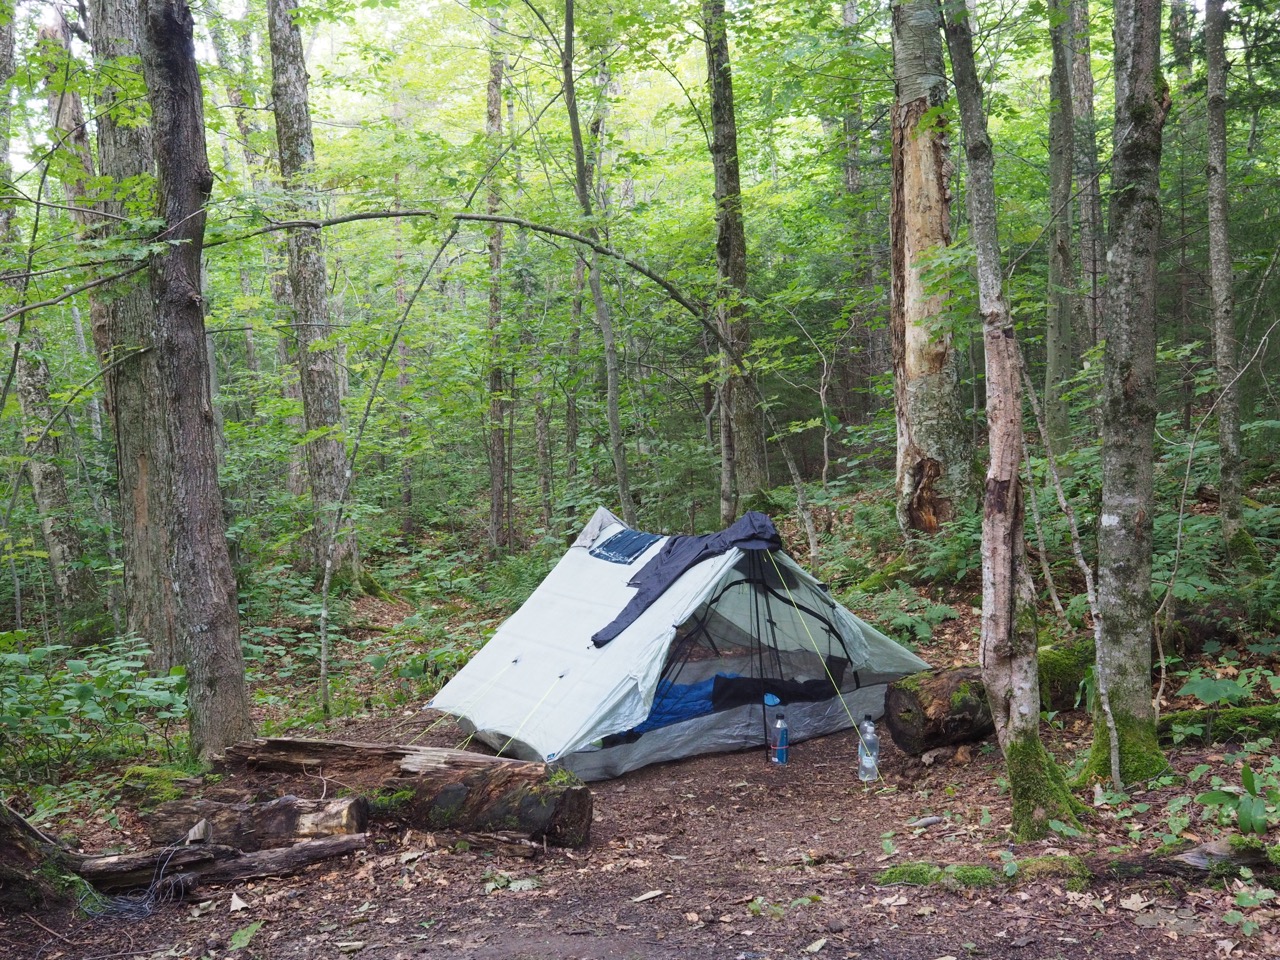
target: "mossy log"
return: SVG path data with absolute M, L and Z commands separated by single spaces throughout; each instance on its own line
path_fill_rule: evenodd
M 917 756 L 931 749 L 983 739 L 995 730 L 978 667 L 964 667 L 941 671 L 917 673 L 889 684 L 885 702 L 885 723 L 895 744 L 906 753 Z
M 368 802 L 362 797 L 348 797 L 329 800 L 308 800 L 287 796 L 265 803 L 224 803 L 211 800 L 182 799 L 163 803 L 147 816 L 147 831 L 152 845 L 159 847 L 183 842 L 192 826 L 204 819 L 209 825 L 208 840 L 248 852 L 290 845 L 299 840 L 366 832 L 369 818 Z
M 0 914 L 51 906 L 63 897 L 51 879 L 65 867 L 60 848 L 0 800 Z
M 1163 740 L 1204 744 L 1250 740 L 1265 736 L 1274 738 L 1280 735 L 1280 706 L 1274 704 L 1263 706 L 1177 711 L 1162 715 L 1157 726 L 1157 734 Z
M 424 746 L 273 738 L 257 739 L 231 747 L 214 768 L 223 774 L 254 770 L 304 772 L 318 783 L 368 797 L 373 807 L 394 814 L 397 819 L 423 830 L 447 829 L 468 832 L 516 831 L 532 839 L 575 848 L 588 843 L 592 812 L 592 795 L 585 786 L 556 779 L 547 765 Z
M 1096 659 L 1095 646 L 1092 638 L 1040 647 L 1037 652 L 1041 703 L 1043 709 L 1057 711 L 1073 709 L 1079 696 L 1081 683 Z

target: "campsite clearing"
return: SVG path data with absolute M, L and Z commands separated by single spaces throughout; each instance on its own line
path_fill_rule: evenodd
M 368 853 L 317 865 L 301 876 L 209 889 L 192 904 L 163 906 L 141 921 L 27 915 L 0 917 L 0 955 L 15 960 L 85 960 L 104 957 L 317 958 L 524 960 L 818 957 L 929 960 L 945 957 L 1085 958 L 1100 957 L 1275 956 L 1280 945 L 1265 932 L 1244 941 L 1222 918 L 1234 905 L 1235 891 L 1160 879 L 1082 881 L 1070 875 L 1078 861 L 1117 849 L 1128 855 L 1155 851 L 1175 787 L 1135 796 L 1125 809 L 1095 809 L 1089 837 L 1064 837 L 1014 848 L 1001 842 L 1009 813 L 998 753 L 980 746 L 927 767 L 906 759 L 885 738 L 885 786 L 865 791 L 857 779 L 854 734 L 848 731 L 799 744 L 786 767 L 769 765 L 762 748 L 656 765 L 593 786 L 596 816 L 590 848 L 573 851 L 549 848 L 533 859 L 501 857 L 453 842 L 448 833 L 426 834 L 378 821 Z M 427 713 L 335 722 L 327 732 L 342 739 L 455 746 L 459 731 Z M 275 772 L 244 781 L 245 795 L 318 794 L 333 784 Z M 931 886 L 877 885 L 886 868 L 925 862 L 943 868 Z M 1072 753 L 1086 734 L 1083 717 L 1057 732 L 1056 750 Z M 1175 768 L 1185 772 L 1206 759 L 1204 747 L 1174 751 Z M 134 814 L 120 810 L 122 829 L 142 834 Z M 1012 884 L 1004 876 L 1011 863 L 1019 865 Z

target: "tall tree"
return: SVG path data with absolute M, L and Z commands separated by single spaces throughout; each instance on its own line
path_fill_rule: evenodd
M 768 484 L 764 424 L 753 376 L 740 366 L 752 343 L 751 322 L 745 302 L 747 283 L 747 252 L 741 190 L 737 124 L 724 0 L 703 0 L 702 16 L 710 96 L 711 144 L 716 210 L 716 265 L 720 287 L 717 298 L 716 317 L 722 339 L 729 352 L 723 359 L 719 399 L 722 464 L 720 512 L 722 524 L 727 525 L 735 519 L 740 501 L 765 489 Z
M 72 520 L 69 490 L 60 461 L 61 451 L 50 396 L 50 372 L 44 357 L 44 340 L 24 317 L 14 344 L 17 392 L 28 439 L 25 467 L 38 513 L 55 596 L 62 609 L 74 619 L 91 617 L 98 609 L 96 586 L 91 572 L 84 563 L 84 544 Z M 7 91 L 14 75 L 14 7 L 10 1 L 0 5 L 0 88 Z M 11 199 L 0 201 L 0 250 L 4 250 L 4 259 L 12 262 L 19 246 L 14 223 L 15 208 Z M 11 107 L 7 96 L 0 104 L 0 182 L 11 183 L 10 146 Z M 6 285 L 21 296 L 25 283 L 11 280 Z
M 486 418 L 486 445 L 489 469 L 489 503 L 488 536 L 490 554 L 495 555 L 509 544 L 507 435 L 506 426 L 510 393 L 504 363 L 502 273 L 504 245 L 504 224 L 495 222 L 489 226 L 487 242 L 489 274 L 488 307 L 488 408 Z M 491 9 L 487 20 L 489 36 L 489 72 L 486 88 L 486 112 L 485 131 L 492 160 L 486 192 L 486 211 L 491 216 L 499 215 L 501 208 L 501 194 L 498 187 L 497 166 L 502 153 L 502 91 L 506 59 L 499 45 L 503 30 L 500 12 Z
M 630 473 L 621 421 L 621 381 L 616 330 L 608 302 L 604 296 L 599 254 L 593 250 L 589 254 L 580 252 L 581 264 L 575 268 L 574 312 L 580 315 L 582 271 L 586 272 L 586 282 L 592 298 L 597 326 L 600 330 L 605 362 L 606 416 L 608 426 L 610 452 L 614 467 L 620 505 L 626 524 L 637 525 L 637 513 L 631 490 Z M 573 0 L 566 0 L 564 37 L 560 45 L 562 90 L 568 115 L 574 162 L 574 193 L 586 224 L 582 233 L 594 241 L 600 240 L 600 231 L 595 223 L 592 197 L 596 155 L 593 142 L 590 151 L 583 135 L 574 73 L 575 39 L 575 12 Z M 589 126 L 594 139 L 599 139 L 603 130 L 603 85 Z M 576 471 L 576 454 L 571 454 L 573 467 Z M 576 402 L 574 410 L 576 433 Z
M 342 431 L 341 382 L 338 371 L 340 349 L 332 344 L 327 295 L 326 265 L 319 228 L 302 226 L 290 229 L 288 243 L 289 274 L 294 311 L 292 328 L 296 338 L 300 388 L 307 439 L 306 450 L 307 471 L 315 514 L 313 559 L 318 570 L 329 564 L 340 581 L 358 584 L 358 559 L 354 530 L 348 521 L 339 529 L 341 503 L 346 487 L 346 449 Z M 299 219 L 314 215 L 307 194 L 315 157 L 308 92 L 308 84 L 301 33 L 296 20 L 297 0 L 268 0 L 268 21 L 272 66 L 272 92 L 281 175 Z
M 1105 346 L 1101 406 L 1102 481 L 1097 550 L 1096 678 L 1100 695 L 1089 770 L 1129 783 L 1154 775 L 1166 765 L 1156 740 L 1150 680 L 1152 621 L 1151 565 L 1152 553 L 1154 429 L 1156 420 L 1155 335 L 1156 266 L 1161 218 L 1159 183 L 1163 125 L 1169 106 L 1169 92 L 1159 70 L 1161 0 L 1115 0 L 1115 109 L 1113 138 L 1110 267 L 1104 319 Z
M 970 17 L 963 0 L 948 0 L 945 9 L 945 31 L 953 69 L 968 166 L 966 198 L 971 234 L 977 257 L 979 308 L 982 318 L 986 365 L 987 410 L 990 457 L 983 500 L 981 661 L 983 681 L 1009 774 L 1014 834 L 1023 840 L 1045 836 L 1051 820 L 1074 822 L 1073 801 L 1061 772 L 1041 742 L 1036 617 L 1024 543 L 1024 507 L 1020 476 L 1023 448 L 1021 361 L 1013 323 L 1004 293 L 997 224 L 994 159 L 975 61 Z
M 1229 206 L 1226 115 L 1227 105 L 1223 0 L 1205 0 L 1205 40 L 1208 94 L 1208 219 L 1212 328 L 1216 371 L 1219 387 L 1216 408 L 1219 428 L 1220 468 L 1219 511 L 1224 549 L 1230 560 L 1253 553 L 1247 542 L 1249 536 L 1242 523 L 1242 475 L 1240 409 L 1238 382 L 1238 347 L 1235 330 L 1232 264 L 1228 234 Z
M 195 55 L 192 15 L 184 0 L 146 0 L 141 62 L 151 110 L 157 166 L 158 209 L 163 249 L 149 264 L 149 289 L 155 312 L 153 349 L 158 376 L 151 386 L 153 401 L 162 411 L 162 433 L 152 440 L 155 453 L 166 458 L 164 497 L 175 507 L 168 511 L 170 597 L 182 658 L 187 670 L 192 752 L 203 758 L 253 735 L 239 634 L 236 584 L 229 557 L 217 472 L 217 452 L 211 412 L 201 278 L 201 260 L 207 201 L 214 181 L 206 155 L 202 89 Z
M 172 501 L 169 457 L 162 445 L 167 429 L 163 407 L 156 402 L 160 357 L 155 348 L 155 318 L 149 286 L 135 277 L 115 286 L 101 317 L 94 317 L 93 339 L 106 368 L 105 383 L 106 402 L 115 433 L 126 616 L 128 630 L 146 639 L 152 648 L 152 667 L 162 672 L 182 662 L 169 566 Z M 101 191 L 100 210 L 112 224 L 126 222 L 139 204 L 150 202 L 154 163 L 150 126 L 139 122 L 130 82 L 135 77 L 143 30 L 139 6 L 127 0 L 90 0 L 90 39 L 96 68 L 100 75 L 95 104 L 99 175 L 115 187 Z M 104 236 L 113 228 L 99 228 Z
M 968 509 L 972 495 L 971 444 L 962 420 L 957 365 L 952 334 L 936 322 L 943 310 L 943 295 L 931 289 L 926 277 L 929 259 L 950 244 L 948 177 L 952 174 L 946 146 L 946 122 L 941 109 L 946 99 L 939 6 L 935 0 L 906 0 L 892 7 L 895 98 L 892 115 L 891 298 L 890 320 L 897 427 L 897 514 L 904 533 L 932 533 Z
M 1089 0 L 1069 0 L 1073 68 L 1071 86 L 1074 126 L 1075 178 L 1079 218 L 1080 278 L 1082 289 L 1082 321 L 1076 339 L 1082 348 L 1091 348 L 1099 343 L 1106 270 L 1104 254 L 1105 241 L 1095 113 L 1091 47 Z
M 1075 274 L 1072 253 L 1072 196 L 1074 157 L 1074 123 L 1071 87 L 1073 66 L 1071 53 L 1072 31 L 1070 0 L 1051 0 L 1048 9 L 1052 59 L 1050 79 L 1049 184 L 1050 209 L 1048 298 L 1045 337 L 1045 369 L 1044 404 L 1047 435 L 1045 439 L 1055 454 L 1060 454 L 1068 447 L 1071 431 L 1066 385 L 1073 372 L 1073 327 Z

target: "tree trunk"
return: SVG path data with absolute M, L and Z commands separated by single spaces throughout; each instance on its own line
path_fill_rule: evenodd
M 203 819 L 209 827 L 208 841 L 233 847 L 245 852 L 287 846 L 298 841 L 322 837 L 366 833 L 370 811 L 366 799 L 349 797 L 331 800 L 310 800 L 285 796 L 265 803 L 227 803 L 210 800 L 177 800 L 164 803 L 146 815 L 146 829 L 151 845 L 161 847 L 183 843 L 193 827 Z
M 586 271 L 586 280 L 592 296 L 597 324 L 601 333 L 605 366 L 606 412 L 610 441 L 610 447 L 624 522 L 633 527 L 637 525 L 637 514 L 630 487 L 630 474 L 621 422 L 620 396 L 621 388 L 617 340 L 609 305 L 603 294 L 598 253 L 592 250 Z M 587 224 L 583 234 L 595 242 L 599 240 L 599 231 L 593 221 L 592 186 L 594 165 L 589 159 L 581 128 L 574 75 L 574 51 L 575 25 L 573 0 L 566 0 L 565 35 L 561 50 L 561 74 L 566 110 L 568 114 L 574 159 L 574 181 L 575 195 Z M 603 87 L 591 125 L 592 133 L 598 138 L 603 130 Z
M 231 747 L 216 767 L 219 771 L 270 770 L 304 773 L 322 783 L 333 781 L 358 794 L 392 796 L 396 818 L 419 828 L 476 831 L 516 829 L 533 838 L 564 846 L 578 847 L 588 842 L 593 797 L 586 786 L 550 782 L 548 766 L 453 750 L 415 746 L 273 738 L 256 740 Z
M 495 556 L 509 545 L 509 518 L 507 514 L 507 441 L 505 426 L 509 392 L 504 369 L 502 272 L 504 228 L 499 222 L 490 226 L 487 242 L 489 275 L 488 313 L 489 350 L 487 388 L 489 398 L 485 426 L 489 473 L 489 498 L 488 543 L 490 557 Z M 486 210 L 491 215 L 499 214 L 501 197 L 497 184 L 497 160 L 502 154 L 502 93 L 505 59 L 498 46 L 502 31 L 500 14 L 492 8 L 488 19 L 490 39 L 485 131 L 494 160 L 488 175 Z
M 963 667 L 949 670 L 919 673 L 894 681 L 887 689 L 885 701 L 885 724 L 895 744 L 907 754 L 917 756 L 931 749 L 980 740 L 990 735 L 995 728 L 980 669 L 976 667 Z
M 1228 235 L 1229 213 L 1226 124 L 1227 103 L 1223 0 L 1205 0 L 1205 41 L 1208 75 L 1208 223 L 1213 342 L 1219 393 L 1216 407 L 1218 420 L 1220 453 L 1219 514 L 1225 555 L 1233 561 L 1254 553 L 1244 541 L 1249 535 L 1242 523 L 1242 470 L 1239 391 L 1238 386 L 1238 346 L 1235 333 L 1232 264 Z
M 1077 337 L 1082 352 L 1097 345 L 1101 339 L 1101 321 L 1106 269 L 1104 253 L 1104 230 L 1094 100 L 1094 82 L 1092 73 L 1089 0 L 1069 0 L 1073 37 L 1073 69 L 1071 92 L 1073 102 L 1075 174 L 1080 226 L 1080 276 L 1084 292 L 1083 325 Z
M 982 534 L 982 629 L 980 654 L 984 686 L 1009 776 L 1014 834 L 1024 841 L 1045 836 L 1051 820 L 1074 822 L 1073 801 L 1058 767 L 1040 741 L 1040 710 L 1035 603 L 1025 557 L 1023 500 L 1020 473 L 1023 451 L 1021 364 L 1012 318 L 1004 295 L 997 225 L 994 158 L 973 51 L 972 30 L 964 0 L 951 0 L 946 7 L 946 33 L 964 136 L 969 179 L 966 195 L 971 233 L 977 256 L 979 300 L 986 360 L 987 410 L 990 457 L 985 486 Z
M 1176 279 L 1176 343 L 1191 344 L 1194 301 L 1198 293 L 1200 271 L 1191 242 L 1200 225 L 1191 222 L 1191 192 L 1197 189 L 1200 171 L 1198 161 L 1199 118 L 1194 106 L 1199 95 L 1193 88 L 1192 41 L 1189 4 L 1181 0 L 1170 0 L 1169 30 L 1173 64 L 1173 75 L 1177 85 L 1179 107 L 1173 129 L 1177 170 L 1171 173 L 1176 183 L 1177 232 Z M 1178 385 L 1182 430 L 1187 434 L 1191 433 L 1195 390 L 1195 368 L 1197 361 L 1190 358 L 1182 363 Z M 1188 169 L 1189 162 L 1196 165 L 1194 171 Z
M 161 357 L 155 348 L 158 337 L 150 287 L 144 278 L 116 285 L 101 318 L 94 316 L 94 341 L 103 362 L 115 364 L 104 375 L 107 406 L 115 428 L 127 627 L 150 643 L 152 670 L 163 673 L 182 661 L 174 588 L 168 563 L 174 504 L 169 498 L 172 465 L 166 452 L 167 416 L 163 404 L 158 404 Z M 137 124 L 129 81 L 143 32 L 139 5 L 128 0 L 90 0 L 90 34 L 95 63 L 104 71 L 96 105 L 99 175 L 127 188 L 109 193 L 101 202 L 102 211 L 110 217 L 124 217 L 139 200 L 139 184 L 149 183 L 154 163 L 150 126 Z
M 753 342 L 749 314 L 744 301 L 747 290 L 747 252 L 741 192 L 736 117 L 724 0 L 703 0 L 702 9 L 710 97 L 711 143 L 716 209 L 716 261 L 719 286 L 715 314 L 721 337 L 728 346 L 728 355 L 723 357 L 719 393 L 722 466 L 720 517 L 723 526 L 729 526 L 737 517 L 740 504 L 768 487 L 764 426 L 752 375 L 740 367 L 739 360 L 749 352 Z
M 1152 614 L 1151 581 L 1154 433 L 1157 408 L 1155 388 L 1155 289 L 1160 219 L 1159 174 L 1164 120 L 1168 109 L 1168 92 L 1159 71 L 1161 0 L 1115 0 L 1115 111 L 1112 172 L 1112 243 L 1107 258 L 1111 274 L 1106 296 L 1104 365 L 1101 404 L 1102 484 L 1097 547 L 1098 614 L 1095 626 L 1099 699 L 1089 771 L 1129 783 L 1154 775 L 1167 766 L 1156 741 L 1150 681 Z
M 319 571 L 329 565 L 340 581 L 354 586 L 360 583 L 354 529 L 349 521 L 337 526 L 346 485 L 346 449 L 342 434 L 342 394 L 338 369 L 339 349 L 326 342 L 330 335 L 326 267 L 319 228 L 295 228 L 288 233 L 289 278 L 292 289 L 300 389 L 307 437 L 306 462 L 315 516 L 312 560 Z M 272 66 L 272 91 L 281 174 L 299 218 L 312 216 L 304 196 L 315 160 L 307 87 L 308 83 L 300 31 L 294 18 L 297 11 L 296 0 L 268 0 L 268 17 Z
M 1051 0 L 1048 11 L 1052 52 L 1050 91 L 1049 176 L 1050 223 L 1049 236 L 1049 269 L 1045 342 L 1046 365 L 1045 369 L 1044 408 L 1047 431 L 1045 441 L 1055 455 L 1059 456 L 1069 448 L 1071 434 L 1070 413 L 1065 395 L 1067 382 L 1074 373 L 1072 323 L 1075 312 L 1075 274 L 1072 253 L 1072 218 L 1071 214 L 1074 122 L 1071 89 L 1072 73 L 1070 0 Z
M 187 673 L 192 753 L 204 758 L 252 734 L 239 631 L 236 585 L 229 558 L 216 462 L 200 280 L 206 202 L 213 182 L 205 150 L 202 93 L 192 37 L 193 19 L 183 0 L 148 0 L 140 60 L 149 95 L 156 149 L 159 213 L 167 246 L 150 263 L 150 292 L 155 311 L 155 348 L 158 376 L 151 391 L 163 413 L 163 432 L 153 440 L 157 454 L 166 458 L 164 498 L 176 508 L 168 512 L 170 595 L 179 647 Z
M 942 313 L 944 297 L 927 283 L 928 260 L 950 244 L 950 162 L 947 156 L 945 117 L 939 111 L 946 97 L 938 5 L 927 0 L 910 0 L 893 7 L 895 102 L 892 114 L 892 151 L 891 244 L 892 291 L 890 321 L 897 423 L 896 493 L 898 521 L 905 534 L 932 533 L 970 508 L 973 484 L 970 441 L 962 420 L 957 365 L 950 332 L 935 328 L 934 320 Z

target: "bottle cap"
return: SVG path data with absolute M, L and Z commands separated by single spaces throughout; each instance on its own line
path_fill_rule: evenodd
M 783 720 L 785 719 L 785 715 L 784 713 L 781 713 L 777 714 L 777 719 L 779 720 Z

